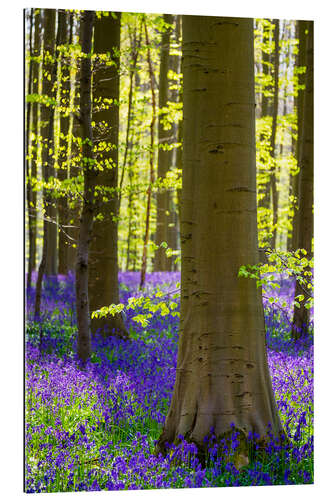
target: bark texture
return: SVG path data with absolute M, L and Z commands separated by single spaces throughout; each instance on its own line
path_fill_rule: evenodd
M 74 195 L 72 195 L 68 201 L 68 213 L 69 227 L 67 233 L 69 237 L 69 243 L 67 253 L 67 257 L 68 261 L 67 266 L 69 271 L 75 271 L 77 254 L 77 246 L 79 230 L 79 222 L 81 210 L 81 199 Z M 73 56 L 71 60 L 71 64 L 75 69 L 75 80 L 73 92 L 74 107 L 77 111 L 75 112 L 79 115 L 80 105 L 79 99 L 80 79 L 80 69 L 78 60 Z M 80 123 L 78 119 L 74 117 L 72 129 L 71 156 L 78 155 L 77 139 L 80 138 L 82 133 Z M 79 27 L 79 22 L 75 22 L 75 16 L 73 13 L 73 33 L 74 41 L 82 46 L 82 33 Z M 72 158 L 71 158 L 69 172 L 69 176 L 75 185 L 75 179 L 80 173 L 80 166 L 75 163 Z
M 54 175 L 54 107 L 43 105 L 41 109 L 41 134 L 43 142 L 42 151 L 42 172 L 45 185 L 43 191 L 43 197 L 45 212 L 43 222 L 43 240 L 41 261 L 39 265 L 36 286 L 35 304 L 34 313 L 36 319 L 40 316 L 42 285 L 44 274 L 56 275 L 56 231 L 54 206 L 50 189 L 47 187 L 50 177 Z M 56 78 L 56 63 L 54 60 L 55 29 L 56 11 L 52 9 L 44 9 L 43 14 L 44 40 L 42 69 L 43 71 L 43 85 L 42 90 L 44 95 L 49 98 L 54 96 L 54 85 Z
M 313 162 L 314 153 L 313 146 L 313 122 L 314 118 L 313 111 L 313 21 L 300 21 L 300 37 L 305 35 L 306 59 L 305 88 L 303 95 L 303 105 L 300 141 L 299 150 L 299 164 L 300 168 L 299 177 L 299 207 L 297 216 L 298 222 L 297 248 L 302 248 L 306 250 L 309 258 L 312 253 L 313 225 L 313 181 L 314 183 Z M 295 308 L 294 312 L 292 336 L 295 340 L 300 337 L 302 332 L 306 332 L 309 322 L 309 310 L 304 307 L 304 301 L 300 303 L 300 308 Z M 295 295 L 304 294 L 303 289 L 297 281 Z
M 119 118 L 119 59 L 120 37 L 120 13 L 104 15 L 99 19 L 95 18 L 94 47 L 95 54 L 105 54 L 110 51 L 114 65 L 107 65 L 102 59 L 94 75 L 94 109 L 93 118 L 96 123 L 94 130 L 94 140 L 97 149 L 96 159 L 102 170 L 99 171 L 97 180 L 98 188 L 95 195 L 95 214 L 96 218 L 93 229 L 91 249 L 89 257 L 89 292 L 91 311 L 97 310 L 102 307 L 115 303 L 119 303 L 117 242 L 118 238 L 118 197 L 117 193 L 118 181 L 118 140 Z M 127 337 L 127 333 L 121 315 L 112 317 L 92 319 L 91 325 L 93 333 L 99 329 L 106 335 L 116 334 Z
M 239 267 L 243 264 L 257 264 L 258 258 L 256 199 L 255 134 L 254 58 L 253 51 L 253 19 L 192 16 L 183 16 L 184 127 L 183 158 L 183 181 L 181 215 L 181 242 L 182 258 L 181 281 L 181 323 L 176 378 L 171 404 L 157 449 L 164 452 L 166 442 L 174 442 L 179 434 L 204 449 L 204 438 L 213 426 L 218 436 L 229 432 L 231 423 L 245 433 L 252 430 L 264 437 L 270 422 L 275 435 L 282 431 L 274 399 L 266 356 L 264 318 L 260 291 L 252 280 L 238 278 Z
M 305 91 L 305 72 L 298 73 L 297 115 L 297 137 L 296 154 L 299 171 L 301 167 L 301 153 L 303 141 L 304 113 L 304 109 L 305 101 L 304 97 Z M 297 21 L 297 36 L 299 40 L 297 63 L 298 69 L 305 68 L 307 63 L 306 58 L 307 45 L 306 28 L 305 21 Z M 294 212 L 293 223 L 292 248 L 295 251 L 299 246 L 298 238 L 299 234 L 299 198 L 300 174 L 298 173 L 293 179 L 293 193 L 296 198 L 295 213 Z
M 52 9 L 43 9 L 44 42 L 43 52 L 42 75 L 43 80 L 42 87 L 42 94 L 48 98 L 55 98 L 56 62 L 54 59 L 55 51 L 55 38 L 56 10 Z M 57 228 L 56 221 L 57 213 L 55 204 L 51 190 L 44 188 L 44 194 L 45 216 L 47 220 L 44 219 L 44 234 L 43 239 L 47 238 L 47 249 L 45 274 L 50 275 L 57 275 Z M 43 104 L 41 107 L 41 134 L 43 143 L 42 150 L 42 169 L 44 182 L 48 182 L 50 177 L 54 177 L 55 173 L 54 166 L 54 127 L 53 123 L 55 111 L 53 105 L 47 106 Z
M 162 33 L 160 59 L 159 84 L 159 109 L 158 132 L 159 147 L 158 152 L 158 167 L 157 174 L 159 179 L 163 180 L 171 166 L 171 152 L 163 147 L 169 146 L 171 142 L 172 129 L 165 129 L 163 122 L 166 113 L 162 110 L 167 106 L 169 94 L 168 89 L 168 71 L 170 63 L 169 48 L 170 50 L 170 28 L 168 28 Z M 156 201 L 156 233 L 155 242 L 158 246 L 163 242 L 170 244 L 168 226 L 171 222 L 170 211 L 170 191 L 164 188 L 157 192 Z M 171 271 L 171 259 L 166 257 L 166 253 L 164 248 L 159 247 L 156 251 L 154 262 L 154 271 Z M 164 14 L 163 18 L 164 22 L 170 25 L 172 22 L 172 15 L 168 14 Z
M 37 161 L 39 146 L 39 140 L 37 139 L 39 132 L 39 114 L 40 106 L 38 103 L 34 103 L 32 107 L 32 132 L 37 135 L 34 144 L 33 153 L 31 163 L 31 173 L 32 179 L 37 178 Z M 34 216 L 32 217 L 31 226 L 32 235 L 31 240 L 31 266 L 34 271 L 37 266 L 37 190 L 32 190 L 32 210 L 34 210 Z M 34 57 L 39 57 L 41 49 L 41 14 L 40 9 L 36 9 L 34 15 Z M 40 63 L 35 60 L 33 61 L 32 80 L 32 90 L 33 94 L 38 94 L 40 74 Z M 30 257 L 30 249 L 29 251 L 29 259 Z
M 89 248 L 92 236 L 94 209 L 94 192 L 96 183 L 97 171 L 94 159 L 93 150 L 92 115 L 91 88 L 92 74 L 91 62 L 92 36 L 95 13 L 91 11 L 84 11 L 81 18 L 82 34 L 82 49 L 83 55 L 81 63 L 80 88 L 80 116 L 82 132 L 82 156 L 84 180 L 84 199 L 80 221 L 79 238 L 77 251 L 76 274 L 76 279 L 75 283 L 76 291 L 76 307 L 77 313 L 78 335 L 77 349 L 79 358 L 84 364 L 90 356 L 91 350 L 90 312 L 89 307 L 88 282 L 88 264 Z
M 27 288 L 31 288 L 31 279 L 32 271 L 34 267 L 36 250 L 36 240 L 33 228 L 35 220 L 35 208 L 33 204 L 32 175 L 32 159 L 29 159 L 29 154 L 31 151 L 31 139 L 30 134 L 31 128 L 31 111 L 32 105 L 29 101 L 26 105 L 25 143 L 25 152 L 26 196 L 28 223 L 28 241 L 29 247 L 27 277 Z M 34 9 L 31 9 L 29 18 L 30 26 L 29 43 L 28 48 L 30 57 L 33 58 L 33 46 L 32 35 L 34 23 Z M 32 94 L 33 78 L 33 68 L 35 65 L 33 59 L 30 59 L 29 66 L 27 88 L 24 94 Z

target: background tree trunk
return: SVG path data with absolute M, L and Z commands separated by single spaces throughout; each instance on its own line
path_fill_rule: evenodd
M 39 135 L 40 104 L 34 103 L 32 107 L 32 131 L 35 135 L 34 148 L 31 165 L 31 173 L 32 179 L 37 179 L 37 163 L 40 146 Z M 33 189 L 32 194 L 32 208 L 34 211 L 34 216 L 32 219 L 32 225 L 31 229 L 32 233 L 31 248 L 31 265 L 33 270 L 35 270 L 37 266 L 37 193 L 36 189 Z M 41 50 L 41 9 L 35 9 L 34 16 L 34 57 L 39 57 Z M 33 64 L 32 83 L 32 90 L 33 94 L 39 94 L 40 69 L 40 63 L 35 60 Z
M 95 222 L 93 227 L 91 249 L 89 257 L 89 294 L 91 309 L 93 311 L 113 303 L 119 303 L 118 275 L 118 224 L 117 220 L 118 214 L 118 140 L 119 118 L 119 62 L 120 40 L 120 14 L 104 13 L 100 19 L 95 18 L 94 49 L 95 54 L 105 54 L 110 51 L 114 64 L 108 67 L 102 59 L 94 77 L 94 109 L 93 118 L 96 123 L 94 130 L 94 140 L 97 148 L 96 159 L 103 170 L 98 173 L 98 190 L 95 195 L 96 200 L 95 209 Z M 115 334 L 126 337 L 128 336 L 121 314 L 106 318 L 93 318 L 91 324 L 93 333 L 100 328 L 105 335 Z
M 277 179 L 276 155 L 275 151 L 276 145 L 276 140 L 277 122 L 279 99 L 279 24 L 279 20 L 274 20 L 274 91 L 272 121 L 272 126 L 270 146 L 270 153 L 273 164 L 273 168 L 271 171 L 270 180 L 272 199 L 273 225 L 273 234 L 271 246 L 274 250 L 276 246 L 278 215 L 278 202 Z
M 300 171 L 299 174 L 299 199 L 297 248 L 301 248 L 307 250 L 307 257 L 311 257 L 312 251 L 313 227 L 313 157 L 314 153 L 313 148 L 313 21 L 300 21 L 300 33 L 301 37 L 305 36 L 306 40 L 306 61 L 305 90 L 303 94 L 303 106 L 301 132 L 299 150 Z M 309 322 L 309 310 L 304 307 L 304 301 L 302 301 L 299 308 L 295 307 L 293 321 L 292 337 L 296 339 L 308 330 Z M 295 296 L 300 294 L 304 295 L 301 285 L 297 281 L 295 292 Z
M 84 198 L 80 220 L 79 239 L 77 251 L 76 276 L 75 289 L 76 287 L 76 307 L 77 313 L 78 335 L 77 350 L 79 359 L 85 364 L 91 353 L 90 311 L 89 306 L 88 283 L 88 266 L 89 246 L 92 238 L 92 234 L 94 211 L 94 192 L 96 183 L 97 173 L 93 151 L 92 114 L 91 90 L 92 70 L 91 66 L 92 36 L 95 13 L 91 11 L 84 11 L 81 18 L 82 34 L 82 49 L 83 55 L 81 63 L 80 92 L 80 116 L 82 131 L 82 158 L 84 178 Z
M 44 9 L 43 14 L 44 20 L 43 25 L 44 31 L 43 40 L 44 38 L 42 75 L 42 93 L 49 98 L 55 97 L 55 90 L 54 86 L 56 81 L 57 62 L 54 60 L 55 52 L 55 42 L 56 10 L 52 9 Z M 47 249 L 45 275 L 57 275 L 57 212 L 55 203 L 52 194 L 52 190 L 44 189 L 45 218 L 43 226 L 45 232 L 43 239 L 47 238 Z M 54 115 L 55 111 L 53 106 L 47 106 L 43 104 L 41 107 L 41 133 L 43 145 L 42 150 L 42 169 L 44 177 L 44 181 L 48 182 L 50 177 L 55 177 L 54 162 L 54 139 L 53 134 L 54 126 L 52 123 L 52 136 L 50 135 L 51 123 L 54 119 Z M 46 199 L 45 194 L 48 194 Z
M 159 86 L 159 108 L 158 131 L 159 148 L 158 151 L 158 168 L 157 175 L 159 179 L 164 180 L 171 166 L 171 151 L 164 149 L 164 146 L 169 146 L 171 142 L 172 129 L 165 129 L 163 124 L 166 114 L 163 110 L 167 106 L 169 94 L 168 89 L 168 72 L 170 65 L 170 56 L 169 58 L 171 28 L 167 27 L 162 33 L 160 59 Z M 164 188 L 156 193 L 156 233 L 155 242 L 158 246 L 163 242 L 170 244 L 168 237 L 168 226 L 171 222 L 170 211 L 170 191 Z M 171 271 L 171 259 L 166 256 L 165 248 L 160 247 L 155 251 L 154 266 L 154 271 Z M 163 18 L 164 22 L 171 26 L 172 20 L 172 15 L 164 13 Z
M 143 246 L 143 251 L 140 278 L 140 289 L 143 288 L 145 282 L 147 263 L 147 250 L 149 238 L 150 224 L 151 199 L 152 189 L 152 185 L 155 179 L 154 168 L 154 146 L 155 138 L 154 140 L 155 131 L 154 131 L 156 119 L 156 102 L 154 86 L 154 76 L 150 50 L 150 43 L 148 35 L 148 31 L 146 21 L 144 25 L 147 50 L 147 59 L 149 70 L 150 84 L 152 100 L 152 117 L 150 127 L 150 143 L 149 162 L 150 166 L 149 183 L 147 191 L 147 203 L 146 207 L 145 230 Z
M 32 173 L 31 169 L 32 159 L 29 158 L 29 153 L 31 153 L 31 110 L 32 106 L 31 102 L 26 102 L 26 113 L 25 136 L 25 162 L 26 184 L 26 197 L 28 220 L 28 241 L 29 245 L 27 279 L 27 288 L 31 288 L 31 278 L 34 262 L 36 248 L 33 248 L 35 244 L 33 231 L 33 227 L 36 215 L 33 205 L 32 192 Z M 29 45 L 28 49 L 30 58 L 33 57 L 33 43 L 32 39 L 34 20 L 34 9 L 30 9 L 29 22 L 30 26 L 29 30 Z M 32 93 L 33 77 L 33 69 L 34 63 L 33 59 L 30 59 L 29 63 L 27 89 L 24 93 L 29 95 Z
M 296 250 L 296 232 L 297 234 L 296 228 L 297 224 L 296 220 L 297 212 L 297 202 L 294 201 L 298 199 L 298 175 L 290 175 L 290 194 L 293 198 L 293 201 L 291 203 L 291 214 L 290 218 L 291 230 L 288 235 L 287 250 L 290 251 Z M 300 89 L 297 89 L 297 95 L 293 95 L 293 107 L 295 113 L 296 111 L 297 123 L 298 123 L 299 116 Z M 300 64 L 300 44 L 298 48 L 299 51 L 296 57 L 295 55 L 292 60 L 294 77 L 296 76 L 298 84 L 299 82 L 300 75 L 294 74 Z M 296 159 L 298 164 L 298 139 L 293 134 L 292 138 L 292 142 L 291 146 L 293 155 Z M 299 21 L 294 21 L 295 25 L 295 33 L 294 35 L 296 39 L 299 39 Z M 297 126 L 297 129 L 299 127 L 299 123 Z
M 238 270 L 242 264 L 256 264 L 258 260 L 256 201 L 255 136 L 254 59 L 253 50 L 253 19 L 192 16 L 183 16 L 184 122 L 184 152 L 181 221 L 182 272 L 181 279 L 181 321 L 176 380 L 170 408 L 157 449 L 163 451 L 166 442 L 173 443 L 181 433 L 188 441 L 194 441 L 201 449 L 205 447 L 204 438 L 213 427 L 217 436 L 228 433 L 231 423 L 246 434 L 250 429 L 265 437 L 270 422 L 275 435 L 282 431 L 274 399 L 266 356 L 264 318 L 260 291 L 252 280 L 238 278 Z
M 170 202 L 169 206 L 171 221 L 168 225 L 168 236 L 167 241 L 170 242 L 169 246 L 174 250 L 180 250 L 179 225 L 179 189 L 174 192 L 170 191 Z M 175 26 L 173 44 L 177 49 L 180 49 L 181 39 L 181 15 L 175 15 Z M 181 82 L 177 81 L 178 89 L 173 81 L 173 88 L 170 89 L 170 102 L 182 103 L 182 91 Z M 179 54 L 170 54 L 170 67 L 172 71 L 178 75 L 180 75 L 182 71 L 181 66 L 181 53 Z M 171 151 L 172 163 L 172 168 L 181 169 L 181 160 L 182 150 L 181 145 Z M 173 124 L 172 143 L 176 143 L 181 144 L 182 140 L 182 134 L 181 130 L 182 124 L 180 119 L 177 123 Z M 176 263 L 176 257 L 172 256 L 170 259 L 171 263 L 171 270 L 174 271 L 178 270 L 178 263 Z
M 67 253 L 67 266 L 69 271 L 75 271 L 77 254 L 77 248 L 79 229 L 79 223 L 81 208 L 81 201 L 76 196 L 72 196 L 72 198 L 68 200 L 68 213 L 69 227 L 67 231 L 69 238 L 69 243 Z M 71 63 L 75 69 L 74 86 L 73 93 L 74 107 L 78 116 L 80 107 L 79 108 L 80 70 L 80 66 L 76 58 L 72 57 Z M 73 157 L 74 151 L 78 149 L 74 142 L 81 137 L 81 128 L 78 118 L 73 118 L 72 133 L 71 154 Z M 79 21 L 74 22 L 75 18 L 75 14 L 73 14 L 73 31 L 74 41 L 82 46 L 82 33 L 79 26 L 80 25 Z M 75 179 L 80 173 L 80 167 L 74 163 L 71 157 L 69 172 L 69 176 L 75 185 Z M 76 26 L 76 30 L 74 31 L 74 26 Z
M 58 161 L 58 178 L 61 182 L 68 178 L 68 154 L 69 142 L 70 116 L 68 110 L 70 102 L 70 61 L 61 54 L 60 65 L 60 75 L 59 79 L 60 91 L 60 101 L 62 109 L 60 116 L 60 131 Z M 68 270 L 68 257 L 69 241 L 67 236 L 69 221 L 69 215 L 67 195 L 63 195 L 57 199 L 58 211 L 59 232 L 58 257 L 58 270 L 59 274 L 67 274 Z M 73 13 L 70 14 L 63 10 L 59 10 L 59 45 L 72 44 Z
M 54 228 L 56 233 L 56 226 L 54 222 L 54 206 L 52 201 L 51 190 L 45 186 L 43 190 L 43 196 L 45 212 L 43 222 L 43 237 L 42 256 L 38 271 L 36 286 L 35 306 L 34 311 L 35 318 L 38 318 L 40 314 L 40 309 L 42 285 L 44 274 L 56 274 L 56 264 L 54 256 L 56 257 L 56 244 L 54 240 Z M 44 42 L 43 53 L 42 73 L 43 81 L 43 95 L 49 98 L 54 97 L 54 87 L 56 76 L 57 64 L 54 57 L 55 41 L 55 32 L 56 10 L 52 9 L 44 9 L 43 14 Z M 42 164 L 43 180 L 47 184 L 50 178 L 54 173 L 54 106 L 41 105 L 41 134 L 43 143 L 42 148 Z M 54 248 L 49 248 L 54 244 Z
M 305 92 L 305 72 L 298 73 L 297 114 L 297 140 L 296 155 L 299 172 L 293 179 L 293 192 L 296 199 L 295 212 L 293 220 L 293 224 L 292 247 L 294 251 L 299 247 L 299 200 L 300 175 L 301 163 L 301 151 L 304 138 L 303 136 L 304 118 L 304 110 L 305 100 L 304 96 Z M 305 68 L 307 63 L 306 54 L 307 49 L 306 47 L 307 41 L 305 24 L 301 21 L 297 21 L 297 28 L 299 41 L 297 65 L 299 70 L 301 68 Z

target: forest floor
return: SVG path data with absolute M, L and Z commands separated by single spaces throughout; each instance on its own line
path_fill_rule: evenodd
M 148 326 L 142 326 L 132 319 L 140 310 L 127 310 L 126 323 L 132 340 L 126 341 L 117 337 L 103 338 L 98 335 L 92 341 L 93 355 L 84 370 L 79 369 L 76 356 L 75 293 L 73 275 L 48 278 L 44 283 L 41 321 L 32 322 L 32 307 L 34 300 L 34 285 L 27 295 L 25 366 L 26 391 L 25 414 L 25 459 L 26 463 L 25 482 L 26 492 L 45 492 L 226 486 L 277 484 L 313 484 L 313 347 L 312 336 L 294 343 L 290 339 L 290 324 L 293 287 L 291 281 L 280 278 L 280 289 L 271 292 L 284 306 L 269 303 L 269 299 L 264 299 L 268 360 L 277 404 L 282 422 L 289 440 L 282 444 L 271 439 L 264 453 L 256 453 L 254 435 L 253 455 L 248 466 L 238 470 L 216 444 L 212 434 L 205 466 L 201 465 L 196 456 L 194 447 L 183 441 L 165 457 L 154 455 L 154 445 L 160 434 L 169 405 L 175 378 L 179 317 L 179 303 L 173 315 L 152 314 Z M 180 278 L 179 273 L 153 273 L 148 275 L 144 294 L 150 296 L 158 290 L 166 292 L 175 289 Z M 120 273 L 120 300 L 125 304 L 130 296 L 140 296 L 138 289 L 139 273 Z

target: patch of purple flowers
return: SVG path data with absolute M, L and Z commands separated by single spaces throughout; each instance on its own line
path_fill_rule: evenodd
M 195 444 L 186 442 L 181 436 L 178 446 L 172 445 L 166 457 L 154 454 L 154 444 L 160 433 L 170 401 L 175 378 L 178 331 L 178 319 L 170 316 L 153 315 L 149 327 L 143 328 L 131 320 L 138 311 L 128 311 L 126 318 L 127 327 L 135 340 L 125 341 L 116 337 L 104 338 L 97 336 L 92 340 L 93 355 L 83 371 L 78 368 L 76 356 L 76 332 L 74 275 L 47 278 L 44 284 L 40 322 L 32 322 L 34 287 L 27 292 L 26 389 L 26 492 L 80 491 L 193 487 L 313 483 L 313 347 L 311 338 L 301 339 L 295 346 L 288 337 L 288 324 L 282 325 L 278 311 L 267 304 L 265 310 L 267 330 L 268 358 L 275 395 L 281 418 L 289 440 L 282 443 L 271 438 L 264 453 L 257 451 L 257 436 L 251 434 L 253 456 L 248 466 L 238 471 L 230 458 L 227 444 L 217 440 L 213 430 L 207 438 L 207 457 L 204 465 L 198 460 Z M 146 295 L 158 288 L 167 292 L 175 290 L 180 273 L 152 273 L 147 275 Z M 129 297 L 139 295 L 139 273 L 119 273 L 121 301 L 125 303 Z M 281 292 L 288 301 L 290 287 L 286 286 Z M 233 443 L 237 447 L 237 432 L 234 428 Z M 41 350 L 39 344 L 41 329 L 43 334 Z

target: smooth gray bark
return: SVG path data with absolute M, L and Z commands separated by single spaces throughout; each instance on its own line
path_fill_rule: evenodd
M 228 434 L 232 421 L 246 439 L 247 431 L 254 431 L 263 437 L 267 436 L 268 424 L 272 425 L 273 434 L 279 435 L 282 430 L 274 398 L 267 361 L 261 291 L 252 280 L 237 278 L 241 264 L 255 264 L 259 261 L 258 250 L 256 201 L 255 132 L 254 60 L 253 49 L 253 19 L 193 16 L 183 16 L 184 125 L 183 178 L 181 217 L 181 247 L 182 253 L 180 334 L 175 385 L 171 403 L 157 450 L 164 452 L 166 442 L 173 443 L 181 433 L 188 441 L 195 442 L 200 449 L 206 448 L 204 439 L 213 427 L 217 436 Z

